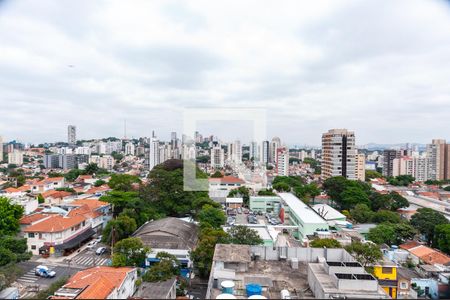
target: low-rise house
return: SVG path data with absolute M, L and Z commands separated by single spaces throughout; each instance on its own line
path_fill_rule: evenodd
M 384 260 L 380 262 L 373 265 L 373 274 L 378 280 L 379 284 L 391 298 L 396 299 L 397 297 L 397 284 L 398 286 L 397 277 L 397 265 L 389 260 Z
M 32 252 L 35 255 L 50 255 L 61 256 L 69 253 L 75 249 L 79 248 L 81 244 L 94 235 L 94 231 L 91 226 L 90 220 L 83 215 L 63 216 L 56 214 L 49 217 L 41 219 L 31 225 L 23 229 L 24 237 L 27 238 L 28 250 Z
M 136 290 L 137 268 L 121 267 L 117 268 L 104 266 L 98 266 L 92 268 L 86 269 L 78 272 L 70 278 L 66 284 L 56 291 L 52 299 L 126 299 L 132 296 Z
M 175 218 L 171 217 L 145 223 L 139 229 L 132 235 L 141 239 L 144 245 L 150 247 L 152 251 L 148 255 L 146 265 L 149 266 L 153 263 L 159 261 L 155 256 L 160 252 L 166 252 L 176 256 L 181 264 L 182 268 L 190 268 L 192 264 L 189 253 L 196 247 L 198 239 L 198 227 L 196 224 Z
M 40 181 L 35 182 L 31 183 L 31 192 L 36 194 L 45 192 L 50 190 L 54 190 L 59 188 L 63 188 L 65 184 L 65 180 L 64 177 L 54 177 L 52 178 L 47 178 Z
M 209 196 L 214 200 L 220 202 L 224 202 L 226 198 L 231 190 L 236 189 L 244 185 L 246 183 L 239 178 L 231 176 L 226 176 L 219 178 L 208 178 L 209 184 Z
M 439 264 L 447 266 L 450 266 L 450 257 L 447 255 L 439 251 L 426 246 L 419 243 L 415 241 L 413 241 L 400 245 L 400 248 L 408 251 L 413 262 L 413 263 L 418 264 L 423 263 L 431 265 Z
M 65 191 L 49 190 L 40 194 L 45 200 L 45 203 L 52 204 L 60 204 L 64 202 L 64 201 L 68 199 L 73 198 L 73 194 L 69 192 Z
M 397 278 L 398 282 L 397 289 L 397 299 L 417 299 L 417 292 L 413 289 L 412 282 L 413 284 L 413 279 L 417 279 L 422 277 L 415 271 L 407 268 L 402 267 L 398 267 L 400 268 L 397 268 Z
M 155 282 L 143 282 L 137 289 L 135 293 L 132 298 L 135 299 L 176 299 L 176 286 L 177 282 L 176 277 L 170 279 L 165 281 Z

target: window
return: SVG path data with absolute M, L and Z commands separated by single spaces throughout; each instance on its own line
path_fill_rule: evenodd
M 36 250 L 36 245 L 31 245 L 31 249 L 34 250 Z
M 392 271 L 392 267 L 382 267 L 382 273 L 385 274 L 392 274 L 393 270 Z
M 403 289 L 407 289 L 408 288 L 408 284 L 405 282 L 401 282 L 400 286 L 402 290 Z
M 35 234 L 33 233 L 28 233 L 28 237 L 30 238 L 34 238 L 35 236 Z

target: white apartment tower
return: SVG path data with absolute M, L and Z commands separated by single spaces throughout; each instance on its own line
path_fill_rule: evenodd
M 76 126 L 72 125 L 68 125 L 68 144 L 71 145 L 75 145 L 76 143 Z
M 287 148 L 285 147 L 280 147 L 282 148 L 277 148 L 276 163 L 276 168 L 278 176 L 288 176 L 289 174 L 289 152 Z
M 3 160 L 3 140 L 1 135 L 0 137 L 0 162 L 4 161 Z
M 18 166 L 23 165 L 23 152 L 18 150 L 11 151 L 13 152 L 8 153 L 8 164 L 13 164 Z
M 129 142 L 125 145 L 125 155 L 135 155 L 135 145 L 133 143 Z
M 149 162 L 149 170 L 152 170 L 155 166 L 159 164 L 159 141 L 154 137 L 152 137 L 150 141 Z
M 241 163 L 242 161 L 242 146 L 240 140 L 236 140 L 234 144 L 233 145 L 233 151 L 232 160 L 237 163 Z
M 321 176 L 323 180 L 336 176 L 342 176 L 351 180 L 356 180 L 356 159 L 355 136 L 354 132 L 343 129 L 332 129 L 322 135 L 322 171 Z
M 357 180 L 364 181 L 365 181 L 365 159 L 366 161 L 365 154 L 363 153 L 359 153 L 358 155 L 357 153 L 356 176 Z
M 224 158 L 225 154 L 224 153 L 224 149 L 219 145 L 221 144 L 217 144 L 213 146 L 211 150 L 211 163 L 212 167 L 216 168 L 220 168 L 219 169 L 224 167 Z
M 262 155 L 261 160 L 262 164 L 266 165 L 269 161 L 269 141 L 263 141 L 262 144 Z

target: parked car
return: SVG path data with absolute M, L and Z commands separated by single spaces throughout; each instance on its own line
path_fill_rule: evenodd
M 239 206 L 237 209 L 237 213 L 240 214 L 242 214 L 242 210 Z
M 230 227 L 231 226 L 235 224 L 235 218 L 233 217 L 228 217 L 227 219 L 227 223 Z
M 249 210 L 248 209 L 244 209 L 243 212 L 245 214 L 249 214 Z
M 102 238 L 102 235 L 100 235 L 94 240 L 97 241 L 98 243 L 101 242 Z
M 99 247 L 98 249 L 97 247 L 96 253 L 97 255 L 101 255 L 107 252 L 105 251 L 107 250 L 106 247 Z
M 38 276 L 45 278 L 51 278 L 55 277 L 56 273 L 55 271 L 51 271 L 47 266 L 42 265 L 38 265 L 35 269 L 35 275 Z
M 87 244 L 87 248 L 90 249 L 94 248 L 94 246 L 96 246 L 98 242 L 95 240 L 92 241 Z

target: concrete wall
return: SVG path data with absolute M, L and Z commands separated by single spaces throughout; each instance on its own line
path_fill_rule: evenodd
M 264 260 L 279 260 L 281 256 L 286 256 L 286 260 L 287 259 L 297 258 L 300 262 L 317 262 L 318 257 L 323 257 L 330 261 L 345 261 L 354 262 L 355 260 L 350 254 L 343 249 L 336 249 L 314 248 L 290 247 L 276 247 L 252 246 L 251 248 L 252 254 L 259 254 L 259 259 Z

